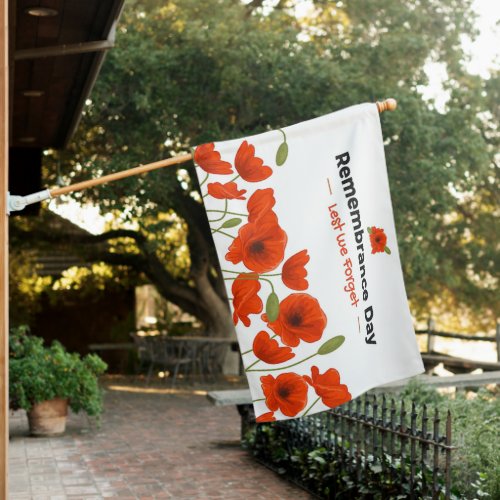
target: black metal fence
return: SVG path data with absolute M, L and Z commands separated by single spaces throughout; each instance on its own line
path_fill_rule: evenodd
M 258 425 L 250 440 L 250 445 L 256 457 L 267 466 L 287 476 L 320 498 L 450 498 L 451 478 L 451 416 L 449 411 L 443 420 L 436 409 L 430 416 L 426 405 L 418 407 L 414 403 L 407 409 L 403 401 L 396 402 L 383 396 L 366 396 L 329 411 L 303 418 Z

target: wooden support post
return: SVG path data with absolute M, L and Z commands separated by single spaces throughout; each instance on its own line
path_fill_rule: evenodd
M 496 339 L 497 355 L 497 359 L 500 363 L 500 322 L 497 322 L 496 327 Z
M 8 274 L 8 220 L 6 210 L 6 201 L 8 186 L 8 162 L 9 140 L 8 134 L 9 124 L 9 102 L 8 83 L 9 79 L 8 48 L 8 0 L 0 0 L 0 499 L 6 499 L 8 490 L 8 417 L 9 413 L 8 398 Z
M 428 328 L 427 349 L 427 353 L 431 353 L 434 352 L 435 336 L 431 334 L 435 331 L 435 323 L 431 316 L 430 318 L 429 316 L 428 324 Z
M 431 334 L 434 332 L 435 328 L 435 323 L 431 316 L 430 318 L 429 316 L 428 325 L 427 347 L 427 353 L 434 353 L 435 336 Z M 427 375 L 433 375 L 434 371 L 434 368 L 429 368 L 426 372 Z

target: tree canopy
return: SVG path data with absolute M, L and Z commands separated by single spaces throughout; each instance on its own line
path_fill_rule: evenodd
M 309 119 L 353 104 L 391 97 L 397 98 L 400 110 L 382 117 L 390 182 L 406 288 L 415 315 L 423 313 L 432 304 L 469 308 L 491 322 L 498 297 L 495 292 L 496 246 L 495 154 L 499 144 L 498 117 L 499 74 L 485 80 L 466 72 L 461 36 L 475 36 L 471 0 L 314 1 L 309 10 L 296 11 L 300 1 L 180 0 L 129 0 L 117 31 L 117 45 L 108 55 L 76 137 L 68 151 L 47 156 L 47 177 L 55 176 L 55 157 L 62 161 L 62 174 L 74 182 L 182 153 L 197 144 L 248 135 Z M 91 200 L 105 211 L 119 212 L 123 225 L 98 238 L 109 243 L 92 254 L 94 259 L 131 266 L 146 275 L 165 297 L 202 320 L 210 331 L 232 331 L 225 292 L 207 221 L 197 192 L 198 186 L 192 166 L 165 169 L 75 194 L 76 199 Z M 448 75 L 443 89 L 450 94 L 444 111 L 422 98 L 422 88 L 428 83 L 424 65 L 429 62 L 443 63 Z

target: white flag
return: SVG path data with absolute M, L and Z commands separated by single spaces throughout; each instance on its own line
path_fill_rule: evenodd
M 424 369 L 416 342 L 403 281 L 391 204 L 379 114 L 375 104 L 362 104 L 299 124 L 242 139 L 206 144 L 197 147 L 194 156 L 205 205 L 229 296 L 238 339 L 258 421 L 274 421 L 311 414 L 340 405 L 377 386 L 421 373 Z

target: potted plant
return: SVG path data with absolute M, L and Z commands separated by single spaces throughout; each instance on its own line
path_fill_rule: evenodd
M 64 432 L 68 405 L 75 412 L 84 411 L 91 416 L 99 416 L 102 412 L 102 392 L 98 383 L 98 378 L 108 367 L 99 356 L 91 354 L 81 358 L 79 354 L 67 352 L 60 342 L 54 341 L 49 348 L 45 346 L 43 339 L 30 335 L 27 327 L 19 327 L 12 330 L 9 339 L 9 368 L 10 408 L 15 409 L 23 409 L 27 411 L 31 435 L 52 435 Z

